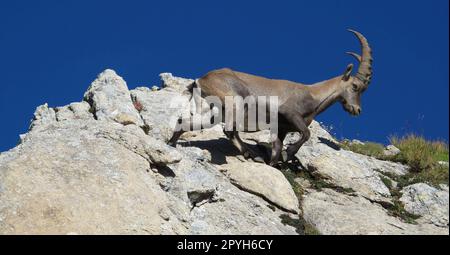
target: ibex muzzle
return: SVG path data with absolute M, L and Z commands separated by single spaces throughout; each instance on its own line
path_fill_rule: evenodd
M 272 165 L 278 164 L 280 157 L 285 162 L 295 159 L 295 155 L 299 149 L 310 137 L 309 125 L 315 117 L 336 102 L 340 102 L 346 111 L 353 115 L 359 115 L 361 111 L 361 94 L 367 89 L 372 77 L 372 56 L 370 47 L 365 37 L 361 33 L 349 29 L 359 39 L 362 50 L 361 55 L 351 52 L 347 52 L 358 60 L 359 66 L 356 74 L 352 76 L 353 64 L 348 65 L 343 75 L 337 76 L 333 78 L 310 85 L 306 85 L 286 80 L 270 79 L 236 71 L 227 68 L 211 71 L 190 86 L 191 92 L 196 88 L 201 90 L 201 95 L 193 97 L 198 106 L 202 98 L 213 96 L 218 98 L 224 104 L 225 98 L 231 96 L 238 96 L 244 98 L 250 96 L 263 96 L 270 97 L 276 96 L 278 100 L 277 132 L 271 134 L 272 152 L 264 161 Z M 251 158 L 257 161 L 263 161 L 263 158 L 249 148 L 249 146 L 240 139 L 237 128 L 230 130 L 223 130 L 227 136 L 246 158 Z M 283 151 L 283 141 L 288 132 L 299 132 L 302 137 L 295 143 L 290 145 Z M 168 143 L 174 145 L 183 132 L 188 131 L 177 129 Z M 179 123 L 187 123 L 192 127 L 206 128 L 211 126 L 193 125 L 191 118 L 179 119 Z

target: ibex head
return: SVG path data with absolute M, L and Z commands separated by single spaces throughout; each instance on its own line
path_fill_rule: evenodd
M 353 30 L 348 30 L 357 36 L 360 42 L 362 50 L 362 54 L 361 56 L 353 52 L 346 52 L 358 60 L 359 64 L 358 70 L 356 74 L 352 77 L 353 64 L 348 65 L 347 69 L 346 69 L 342 78 L 340 86 L 342 90 L 341 94 L 339 99 L 343 106 L 346 111 L 353 115 L 359 115 L 361 112 L 361 102 L 360 98 L 362 93 L 366 90 L 371 80 L 372 74 L 372 59 L 371 50 L 368 43 L 366 38 L 358 32 Z

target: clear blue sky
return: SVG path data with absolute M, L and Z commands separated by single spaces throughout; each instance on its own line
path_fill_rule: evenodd
M 353 59 L 344 53 L 349 50 L 360 52 L 358 41 L 345 29 L 353 28 L 363 33 L 369 40 L 374 52 L 374 77 L 371 86 L 362 97 L 363 113 L 359 118 L 352 117 L 336 105 L 321 115 L 318 120 L 334 126 L 336 136 L 387 143 L 390 134 L 419 133 L 430 139 L 448 139 L 449 127 L 449 63 L 448 0 L 420 1 L 331 1 L 133 1 L 79 1 L 0 1 L 0 152 L 16 146 L 20 133 L 25 133 L 36 107 L 46 102 L 53 107 L 79 101 L 92 80 L 105 68 L 112 68 L 125 78 L 130 88 L 145 85 L 159 84 L 159 73 L 168 72 L 185 77 L 198 77 L 212 69 L 225 67 L 269 77 L 289 79 L 297 82 L 311 83 L 339 75 Z

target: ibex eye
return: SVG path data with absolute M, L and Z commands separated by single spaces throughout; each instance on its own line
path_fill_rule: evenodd
M 352 87 L 354 91 L 357 91 L 358 90 L 358 86 L 355 84 L 353 84 Z

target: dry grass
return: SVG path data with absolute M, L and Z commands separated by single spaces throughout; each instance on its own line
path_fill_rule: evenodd
M 384 151 L 384 147 L 382 144 L 378 143 L 370 142 L 366 142 L 363 144 L 357 144 L 345 141 L 341 143 L 341 147 L 344 149 L 348 150 L 361 154 L 374 157 L 377 158 L 381 158 L 384 156 L 383 151 Z
M 401 162 L 406 164 L 410 166 L 412 171 L 417 173 L 429 170 L 438 166 L 438 161 L 448 161 L 449 155 L 449 150 L 448 146 L 445 142 L 439 141 L 426 141 L 423 137 L 412 134 L 400 138 L 396 137 L 391 137 L 390 140 L 391 143 L 401 150 L 401 153 L 395 156 L 393 160 Z
M 383 154 L 384 146 L 378 143 L 367 142 L 364 144 L 353 144 L 346 142 L 341 143 L 342 148 L 358 153 L 374 157 L 383 160 L 388 160 L 405 164 L 409 166 L 411 171 L 410 173 L 400 178 L 400 186 L 406 186 L 415 183 L 422 182 L 437 186 L 440 184 L 449 184 L 449 168 L 438 163 L 440 161 L 449 161 L 449 147 L 447 143 L 442 141 L 428 141 L 420 135 L 410 134 L 402 137 L 391 137 L 389 141 L 401 151 L 398 155 L 392 156 L 386 156 Z

